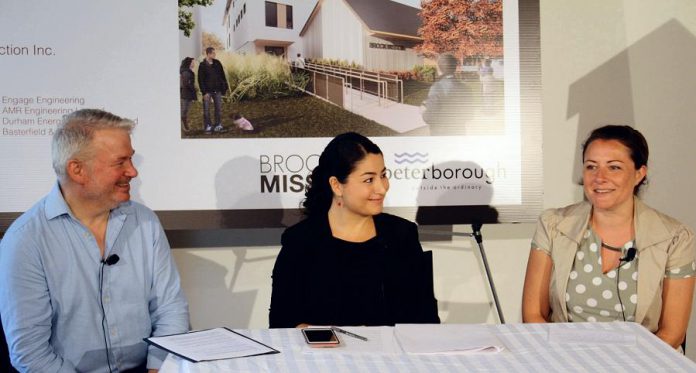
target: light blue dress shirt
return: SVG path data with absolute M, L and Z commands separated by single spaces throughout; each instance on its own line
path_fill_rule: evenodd
M 16 220 L 0 242 L 0 314 L 9 346 L 12 363 L 22 371 L 51 372 L 108 372 L 99 293 L 101 261 L 99 246 L 90 231 L 74 217 L 56 184 L 49 194 Z M 106 317 L 105 323 L 111 366 L 114 372 L 138 366 L 147 360 L 147 368 L 159 368 L 167 353 L 145 344 L 142 338 L 185 332 L 189 329 L 188 306 L 180 286 L 180 279 L 164 232 L 155 214 L 147 208 L 135 202 L 126 202 L 110 212 L 105 239 L 105 257 L 115 254 L 121 258 L 118 262 L 103 269 L 102 299 Z

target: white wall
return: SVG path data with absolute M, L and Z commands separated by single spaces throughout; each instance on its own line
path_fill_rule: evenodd
M 179 56 L 181 61 L 186 57 L 198 58 L 202 53 L 202 42 L 201 13 L 199 7 L 193 7 L 187 9 L 192 12 L 192 17 L 197 26 L 192 29 L 189 38 L 184 35 L 183 31 L 179 31 Z
M 321 4 L 322 22 L 322 49 L 320 57 L 330 59 L 336 59 L 359 63 L 363 61 L 362 47 L 364 30 L 363 25 L 357 16 L 349 6 L 342 0 L 326 0 Z
M 232 51 L 240 53 L 249 51 L 245 46 L 249 43 L 253 43 L 258 40 L 277 41 L 292 42 L 291 46 L 288 47 L 287 54 L 293 57 L 298 53 L 304 53 L 301 40 L 299 33 L 306 22 L 317 1 L 318 0 L 297 0 L 273 1 L 276 3 L 292 6 L 293 18 L 293 28 L 289 29 L 273 27 L 267 27 L 265 24 L 265 1 L 258 0 L 243 2 L 239 1 L 232 11 L 234 15 L 232 18 L 233 26 L 237 14 L 242 9 L 244 4 L 247 4 L 247 11 L 235 32 L 231 26 L 228 32 L 232 32 L 233 42 L 233 46 Z M 257 53 L 264 53 L 264 48 L 261 46 L 256 49 Z M 266 42 L 265 45 L 277 45 L 271 42 Z
M 544 166 L 544 207 L 552 207 L 565 205 L 582 199 L 582 191 L 577 184 L 577 151 L 586 133 L 597 125 L 611 122 L 635 124 L 648 138 L 651 149 L 650 175 L 652 179 L 644 197 L 650 204 L 696 228 L 696 204 L 690 192 L 696 180 L 696 153 L 692 144 L 696 136 L 696 104 L 693 93 L 696 89 L 696 76 L 692 65 L 696 57 L 696 3 L 688 0 L 676 1 L 646 2 L 608 0 L 574 1 L 540 0 L 542 61 Z M 278 246 L 178 249 L 174 253 L 191 306 L 192 324 L 194 328 L 222 325 L 256 328 L 267 327 L 267 312 L 270 296 L 270 275 Z M 452 242 L 424 242 L 424 247 L 434 251 L 436 295 L 439 301 L 441 320 L 450 323 L 496 321 L 483 277 L 483 271 L 468 239 L 456 239 Z M 519 322 L 521 293 L 530 238 L 534 229 L 534 224 L 484 226 L 483 232 L 487 253 L 507 322 Z M 686 356 L 696 360 L 696 317 L 692 315 Z M 467 231 L 469 227 L 461 226 L 455 230 Z
M 403 45 L 409 43 L 403 42 L 394 42 L 370 35 L 365 35 L 365 39 L 363 43 L 363 53 L 365 57 L 363 65 L 365 69 L 375 71 L 411 71 L 415 65 L 423 64 L 423 57 L 418 55 L 413 49 L 407 48 L 404 50 L 395 50 L 371 48 L 370 43 L 386 44 L 391 45 Z
M 265 2 L 258 1 L 256 2 L 251 1 L 249 2 L 237 1 L 235 5 L 230 11 L 230 23 L 227 30 L 229 36 L 231 35 L 232 44 L 230 50 L 234 52 L 241 52 L 238 50 L 250 42 L 249 37 L 250 29 L 253 29 L 254 25 L 261 25 L 256 27 L 261 27 L 265 25 L 264 10 L 264 6 Z M 246 13 L 241 17 L 239 25 L 235 28 L 236 20 L 246 3 Z

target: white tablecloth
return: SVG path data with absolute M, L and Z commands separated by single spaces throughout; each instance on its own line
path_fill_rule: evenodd
M 278 354 L 201 363 L 192 363 L 170 354 L 161 369 L 160 373 L 257 372 L 328 372 L 332 373 L 377 372 L 421 372 L 425 373 L 456 372 L 629 372 L 696 372 L 696 364 L 664 343 L 637 323 L 610 323 L 524 324 L 491 325 L 487 326 L 504 345 L 505 350 L 499 353 L 487 353 L 463 355 L 412 355 L 404 353 L 358 353 L 337 349 L 313 353 L 307 348 L 299 331 L 295 329 L 278 329 L 236 330 L 282 352 Z M 576 330 L 584 340 L 571 343 L 560 341 L 554 337 Z M 606 336 L 619 334 L 626 339 L 622 341 L 608 341 Z

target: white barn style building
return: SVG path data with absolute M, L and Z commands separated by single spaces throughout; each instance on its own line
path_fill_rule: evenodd
M 387 0 L 319 0 L 299 35 L 303 38 L 306 55 L 310 58 L 338 59 L 359 64 L 366 70 L 379 71 L 398 71 L 411 70 L 415 65 L 423 63 L 423 58 L 412 48 L 423 40 L 416 34 L 421 23 L 417 8 Z
M 407 71 L 424 61 L 412 48 L 423 40 L 416 34 L 421 23 L 418 8 L 388 0 L 287 0 L 271 1 L 249 0 L 227 0 L 224 20 L 227 30 L 226 48 L 234 53 L 270 53 L 283 56 L 292 61 L 298 53 L 309 59 L 331 59 L 355 63 L 367 70 L 378 71 Z

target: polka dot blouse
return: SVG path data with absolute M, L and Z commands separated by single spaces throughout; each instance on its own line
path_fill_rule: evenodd
M 637 302 L 637 288 L 639 255 L 632 261 L 611 270 L 602 274 L 601 239 L 592 229 L 588 228 L 574 258 L 574 262 L 570 273 L 565 298 L 569 321 L 576 322 L 603 322 L 620 320 L 633 321 L 635 317 Z M 668 268 L 665 273 L 666 278 L 687 278 L 696 275 L 696 262 L 691 263 L 677 268 Z M 623 244 L 621 257 L 625 257 L 627 250 L 635 245 L 632 240 Z

